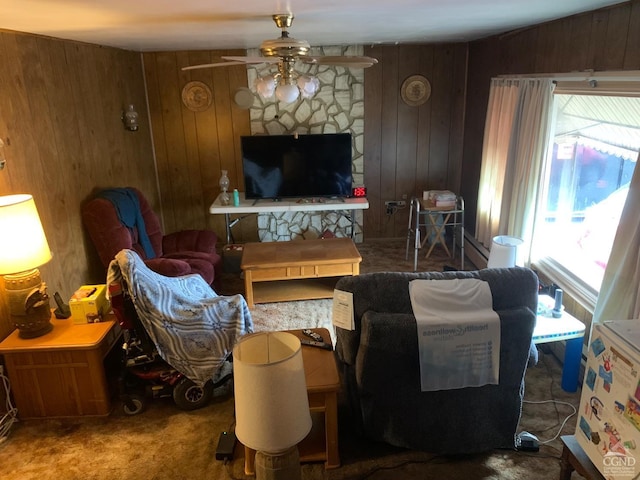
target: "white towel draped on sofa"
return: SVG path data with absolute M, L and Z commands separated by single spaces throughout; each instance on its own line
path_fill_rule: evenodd
M 414 280 L 409 283 L 409 290 L 413 311 L 416 318 L 418 339 L 422 391 L 431 391 L 473 387 L 499 383 L 500 323 L 498 315 L 492 308 L 492 296 L 488 283 L 477 279 L 454 279 L 452 280 Z

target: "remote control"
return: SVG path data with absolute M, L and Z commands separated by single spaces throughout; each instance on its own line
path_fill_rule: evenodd
M 328 343 L 320 342 L 312 340 L 302 339 L 300 339 L 301 344 L 304 345 L 311 346 L 328 350 L 333 350 L 333 348 L 332 344 Z
M 324 342 L 324 341 L 323 337 L 319 334 L 309 329 L 304 329 L 302 332 L 304 335 L 309 337 L 313 340 L 317 342 Z

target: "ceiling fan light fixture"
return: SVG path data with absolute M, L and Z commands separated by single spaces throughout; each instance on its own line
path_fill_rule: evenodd
M 297 86 L 293 84 L 288 83 L 284 83 L 277 86 L 275 92 L 276 97 L 281 101 L 286 103 L 290 103 L 295 101 L 298 97 L 300 92 Z
M 257 93 L 264 99 L 272 98 L 275 92 L 276 88 L 276 80 L 274 75 L 266 75 L 256 79 L 255 85 Z
M 309 98 L 313 97 L 318 90 L 320 85 L 319 80 L 315 77 L 307 75 L 302 75 L 297 78 L 297 83 L 300 93 L 303 98 Z

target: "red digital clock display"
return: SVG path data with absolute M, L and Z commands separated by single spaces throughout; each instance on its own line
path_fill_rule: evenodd
M 352 196 L 355 197 L 365 197 L 366 195 L 366 187 L 353 187 L 352 190 Z

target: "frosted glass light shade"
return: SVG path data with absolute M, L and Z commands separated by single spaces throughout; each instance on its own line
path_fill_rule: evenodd
M 277 98 L 281 101 L 286 103 L 290 103 L 294 101 L 298 98 L 299 94 L 299 90 L 298 90 L 297 86 L 290 84 L 281 84 L 276 87 L 275 93 Z
M 273 97 L 275 91 L 276 85 L 275 78 L 271 75 L 267 75 L 257 79 L 255 83 L 256 90 L 263 99 L 267 99 Z
M 308 435 L 312 425 L 308 401 L 300 341 L 296 336 L 285 332 L 263 332 L 244 336 L 233 349 L 234 367 L 234 387 L 236 418 L 236 436 L 246 447 L 271 454 L 281 453 L 296 445 Z
M 303 98 L 311 98 L 316 93 L 319 88 L 320 82 L 316 77 L 312 77 L 307 75 L 301 75 L 297 81 L 298 88 L 300 89 L 300 93 Z
M 512 236 L 501 235 L 493 238 L 487 265 L 487 268 L 508 268 L 516 266 L 518 248 L 523 242 L 523 240 Z
M 23 194 L 0 196 L 0 274 L 4 275 L 27 271 L 38 267 L 48 262 L 52 256 L 32 195 Z

